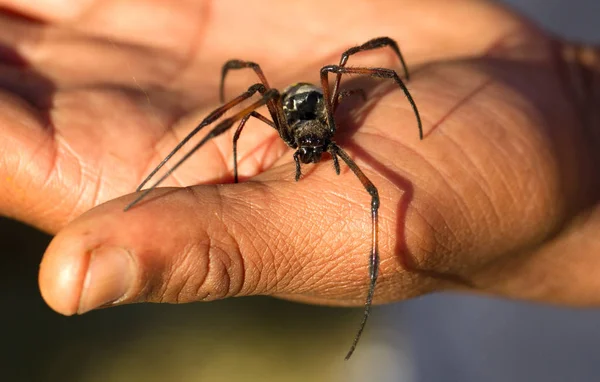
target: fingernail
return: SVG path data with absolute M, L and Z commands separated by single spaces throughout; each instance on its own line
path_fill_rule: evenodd
M 93 251 L 90 255 L 90 260 L 79 304 L 78 314 L 82 314 L 94 309 L 113 303 L 117 302 L 125 296 L 129 290 L 133 282 L 135 270 L 133 260 L 129 252 L 122 248 L 114 247 L 103 247 Z

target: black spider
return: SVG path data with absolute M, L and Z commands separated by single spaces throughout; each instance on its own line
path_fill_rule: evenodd
M 396 42 L 389 37 L 379 37 L 347 50 L 342 54 L 339 65 L 324 66 L 320 71 L 321 88 L 309 83 L 300 83 L 289 86 L 282 92 L 270 87 L 259 65 L 252 62 L 237 60 L 230 60 L 223 66 L 220 89 L 220 100 L 224 103 L 224 80 L 228 71 L 233 69 L 252 68 L 262 82 L 250 86 L 247 91 L 213 111 L 189 134 L 185 137 L 147 177 L 138 187 L 136 191 L 141 191 L 143 187 L 183 145 L 204 127 L 217 120 L 226 112 L 258 92 L 262 98 L 221 122 L 215 127 L 168 171 L 126 207 L 125 211 L 131 208 L 162 182 L 197 150 L 211 139 L 229 130 L 236 121 L 240 121 L 233 138 L 234 178 L 238 183 L 237 164 L 237 141 L 245 124 L 250 117 L 254 117 L 273 127 L 288 146 L 296 150 L 293 157 L 296 165 L 295 178 L 297 182 L 301 175 L 301 163 L 318 163 L 324 152 L 328 152 L 332 158 L 336 173 L 340 174 L 339 157 L 345 162 L 358 178 L 371 197 L 372 233 L 372 244 L 369 267 L 370 282 L 362 320 L 346 359 L 352 355 L 361 336 L 370 312 L 378 274 L 379 263 L 378 244 L 378 210 L 380 202 L 377 189 L 346 152 L 339 147 L 332 139 L 336 130 L 334 115 L 340 99 L 351 94 L 358 93 L 365 99 L 365 92 L 361 89 L 339 92 L 340 77 L 343 73 L 368 75 L 373 77 L 393 79 L 404 92 L 414 111 L 418 125 L 420 138 L 423 138 L 421 119 L 416 105 L 406 86 L 394 70 L 382 68 L 345 67 L 349 56 L 359 52 L 389 46 L 400 59 L 407 81 L 409 77 L 407 68 Z M 271 116 L 272 121 L 255 111 L 265 104 Z M 332 92 L 330 91 L 328 73 L 335 73 L 336 77 Z

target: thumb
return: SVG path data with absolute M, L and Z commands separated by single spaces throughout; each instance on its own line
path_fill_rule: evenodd
M 65 315 L 84 313 L 95 308 L 117 304 L 146 301 L 177 303 L 256 294 L 280 295 L 305 301 L 327 301 L 331 303 L 357 305 L 364 303 L 368 281 L 368 265 L 370 222 L 368 195 L 350 172 L 339 176 L 353 185 L 342 185 L 338 177 L 329 184 L 323 184 L 332 170 L 326 163 L 315 166 L 308 177 L 297 183 L 292 180 L 293 166 L 282 166 L 291 178 L 285 180 L 223 185 L 208 185 L 179 189 L 159 189 L 149 194 L 147 198 L 126 213 L 122 210 L 136 195 L 129 195 L 98 206 L 72 222 L 56 236 L 48 248 L 41 265 L 39 280 L 43 297 L 52 308 Z M 327 201 L 318 193 L 325 187 L 334 188 L 332 199 Z M 359 205 L 340 209 L 341 205 L 354 203 Z M 357 197 L 348 197 L 355 192 Z

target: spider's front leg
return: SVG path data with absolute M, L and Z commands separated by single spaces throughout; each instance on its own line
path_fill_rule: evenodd
M 222 68 L 219 92 L 220 102 L 224 103 L 224 92 L 225 78 L 230 70 L 236 70 L 248 68 L 254 71 L 264 86 L 264 90 L 260 93 L 262 94 L 271 88 L 259 64 L 249 61 L 245 61 L 237 59 L 232 59 L 225 63 Z M 284 129 L 280 127 L 284 125 L 285 120 L 279 100 L 270 100 L 266 105 L 273 121 L 273 124 L 266 122 L 276 129 L 287 143 L 289 143 L 291 138 Z M 241 121 L 239 130 L 242 128 L 246 121 Z
M 298 151 L 296 151 L 293 156 L 293 157 L 295 164 L 295 181 L 297 181 L 299 180 L 301 176 L 301 172 L 300 155 Z
M 394 70 L 385 68 L 363 68 L 357 67 L 349 68 L 336 65 L 329 65 L 321 68 L 321 84 L 323 89 L 323 93 L 326 100 L 331 99 L 330 95 L 328 74 L 333 73 L 340 75 L 345 73 L 350 74 L 356 74 L 367 75 L 372 77 L 393 79 L 403 91 L 413 109 L 418 125 L 420 139 L 423 139 L 423 133 L 422 124 L 419 112 L 415 102 L 405 84 Z M 329 127 L 335 131 L 334 112 L 333 103 L 325 102 Z
M 365 189 L 371 195 L 372 242 L 369 265 L 369 271 L 370 281 L 362 320 L 354 340 L 346 358 L 349 359 L 353 353 L 360 339 L 369 316 L 375 291 L 379 269 L 378 232 L 378 212 L 380 201 L 377 188 L 350 157 L 348 154 L 333 142 L 331 142 L 327 149 L 334 159 L 334 163 L 337 172 L 340 164 L 336 164 L 338 155 L 347 164 L 360 181 Z M 332 99 L 329 87 L 329 73 L 334 73 L 340 76 L 345 73 L 368 75 L 375 77 L 393 79 L 400 87 L 404 92 L 410 103 L 417 119 L 420 137 L 422 138 L 422 126 L 420 116 L 416 105 L 410 93 L 400 78 L 394 70 L 382 68 L 348 68 L 338 65 L 330 65 L 322 68 L 320 73 L 326 111 L 327 121 L 331 134 L 335 133 L 336 127 L 334 117 L 334 98 L 337 102 L 338 96 L 336 93 Z
M 350 56 L 360 52 L 381 48 L 388 46 L 392 49 L 402 64 L 406 79 L 409 80 L 409 74 L 407 66 L 396 41 L 388 37 L 379 37 L 368 41 L 364 44 L 347 49 L 341 56 L 339 66 L 344 68 Z M 339 91 L 339 87 L 341 78 L 341 73 L 338 73 L 335 80 L 333 90 L 333 95 L 331 99 L 333 111 L 337 109 L 339 99 L 338 99 L 337 95 Z
M 378 212 L 380 201 L 377 188 L 352 159 L 347 153 L 336 144 L 332 142 L 327 149 L 334 159 L 336 170 L 339 175 L 339 165 L 337 160 L 337 156 L 341 157 L 357 177 L 365 189 L 371 196 L 372 237 L 372 243 L 369 264 L 369 272 L 370 280 L 369 287 L 365 304 L 363 317 L 356 335 L 350 349 L 345 358 L 349 359 L 352 355 L 361 337 L 370 313 L 379 271 L 378 231 Z
M 234 123 L 253 113 L 254 111 L 272 101 L 279 101 L 280 95 L 278 89 L 269 89 L 263 95 L 261 99 L 246 107 L 232 116 L 223 120 L 216 126 L 198 143 L 187 153 L 170 169 L 150 187 L 139 194 L 139 196 L 126 206 L 124 210 L 127 211 L 144 198 L 147 194 L 158 186 L 176 170 L 181 165 L 208 141 L 222 134 L 231 128 Z M 226 111 L 221 107 L 216 110 L 207 117 L 199 126 L 204 126 L 209 117 L 211 122 L 218 118 Z M 174 152 L 181 148 L 181 142 L 158 167 L 159 169 L 174 153 Z M 242 97 L 249 98 L 248 91 L 241 96 L 235 99 Z M 155 169 L 152 174 L 156 173 L 157 169 Z
M 250 61 L 246 61 L 235 59 L 227 61 L 222 68 L 220 85 L 219 90 L 220 102 L 223 103 L 224 101 L 224 88 L 225 78 L 229 70 L 235 70 L 247 68 L 253 69 L 266 89 L 270 89 L 267 79 L 262 70 L 258 64 Z
M 210 124 L 219 118 L 230 109 L 251 97 L 257 92 L 264 94 L 266 90 L 263 84 L 254 84 L 248 88 L 248 90 L 232 100 L 216 109 L 212 112 L 199 124 L 182 140 L 177 145 L 152 171 L 141 183 L 137 188 L 136 192 L 140 191 L 153 176 L 170 160 L 173 155 L 177 152 L 195 135 L 206 126 Z

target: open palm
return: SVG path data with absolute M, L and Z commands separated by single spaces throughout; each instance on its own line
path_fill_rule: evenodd
M 367 0 L 341 12 L 339 2 L 308 1 L 292 6 L 273 1 L 270 7 L 249 2 L 130 2 L 114 0 L 88 4 L 84 9 L 27 9 L 27 5 L 8 6 L 36 20 L 5 14 L 1 17 L 4 63 L 0 72 L 0 112 L 2 163 L 0 212 L 55 233 L 62 229 L 45 256 L 40 280 L 43 295 L 52 307 L 65 314 L 85 311 L 122 296 L 106 285 L 126 285 L 126 296 L 118 301 L 185 301 L 251 294 L 272 294 L 301 300 L 341 304 L 360 304 L 364 299 L 369 240 L 368 194 L 347 168 L 337 178 L 328 159 L 303 169 L 306 178 L 295 184 L 292 154 L 272 128 L 252 121 L 240 140 L 240 172 L 243 183 L 236 185 L 200 186 L 167 193 L 123 214 L 122 210 L 131 195 L 103 205 L 70 222 L 93 206 L 130 193 L 175 144 L 218 104 L 217 93 L 221 65 L 232 57 L 260 62 L 272 86 L 279 88 L 298 81 L 316 82 L 321 65 L 336 63 L 342 50 L 383 34 L 397 39 L 413 73 L 409 87 L 424 119 L 425 139 L 419 142 L 414 115 L 401 90 L 352 79 L 354 85 L 367 86 L 374 101 L 364 105 L 358 100 L 347 101 L 363 110 L 356 115 L 342 107 L 336 139 L 353 157 L 378 188 L 381 196 L 380 242 L 382 262 L 377 301 L 391 301 L 445 286 L 475 289 L 534 299 L 588 303 L 595 299 L 573 297 L 589 277 L 556 295 L 555 290 L 567 277 L 546 261 L 554 249 L 546 243 L 591 202 L 584 176 L 588 162 L 584 136 L 553 63 L 552 41 L 509 13 L 481 0 L 398 2 L 396 12 Z M 182 186 L 211 183 L 232 183 L 231 133 L 210 142 L 163 185 Z M 129 280 L 100 284 L 95 292 L 83 292 L 90 253 L 106 246 L 128 249 L 135 269 Z M 391 51 L 383 50 L 355 57 L 350 64 L 400 68 Z M 228 99 L 257 81 L 251 70 L 227 78 Z M 540 274 L 551 281 L 538 285 Z

